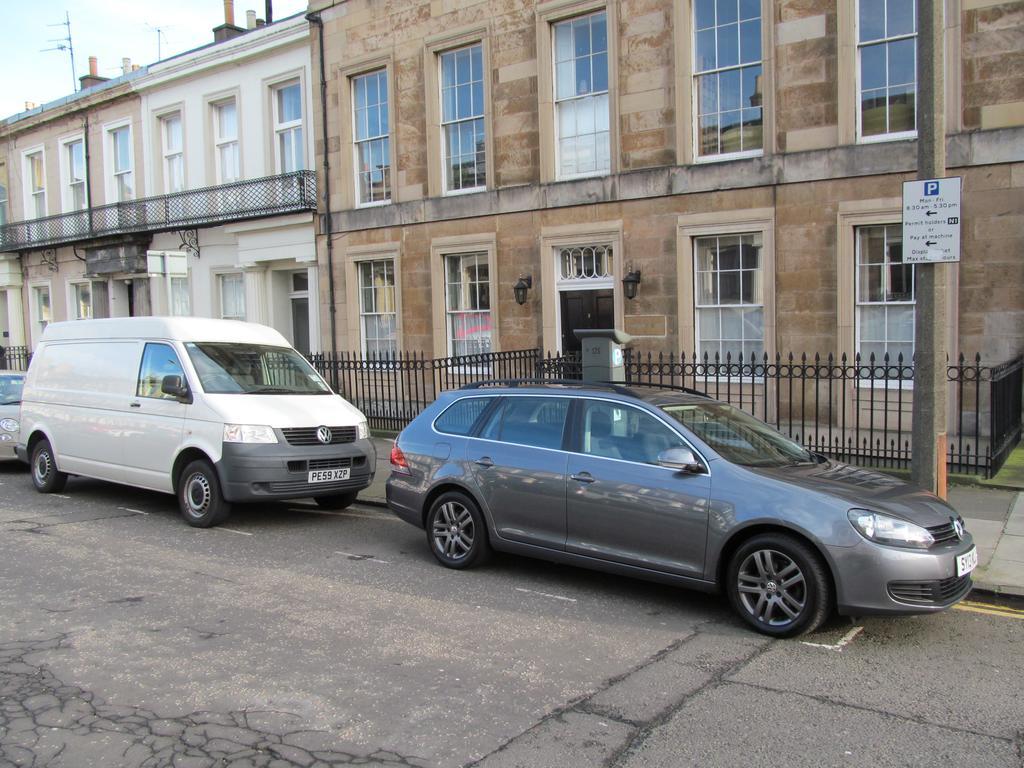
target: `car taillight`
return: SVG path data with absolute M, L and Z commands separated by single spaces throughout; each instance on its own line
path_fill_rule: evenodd
M 410 474 L 410 469 L 406 457 L 396 443 L 392 447 L 390 455 L 390 462 L 392 471 L 405 474 Z

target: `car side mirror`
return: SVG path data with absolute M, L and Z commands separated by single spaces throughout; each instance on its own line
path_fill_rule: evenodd
M 187 386 L 183 381 L 182 377 L 178 375 L 168 375 L 162 378 L 161 387 L 162 393 L 186 402 L 191 402 L 192 400 L 190 392 Z
M 683 447 L 675 447 L 666 450 L 660 453 L 657 458 L 658 465 L 668 468 L 692 474 L 700 474 L 705 471 L 703 466 L 698 460 L 691 449 Z

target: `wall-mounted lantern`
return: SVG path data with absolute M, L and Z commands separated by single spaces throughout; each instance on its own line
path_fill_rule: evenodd
M 513 288 L 516 303 L 520 306 L 526 303 L 528 291 L 532 288 L 532 275 L 521 275 Z
M 641 272 L 638 270 L 632 270 L 622 278 L 624 294 L 627 299 L 631 300 L 636 298 L 638 286 L 641 281 Z

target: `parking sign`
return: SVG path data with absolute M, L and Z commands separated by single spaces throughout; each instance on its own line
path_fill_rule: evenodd
M 961 177 L 903 182 L 903 260 L 907 263 L 936 263 L 960 261 Z

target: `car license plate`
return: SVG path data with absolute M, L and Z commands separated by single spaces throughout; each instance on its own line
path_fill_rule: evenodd
M 978 563 L 978 555 L 976 547 L 972 547 L 972 549 L 966 553 L 956 557 L 956 571 L 957 577 L 961 577 L 972 572 L 976 567 Z
M 338 469 L 308 471 L 308 483 L 319 483 L 343 480 L 349 479 L 350 475 L 350 468 Z

